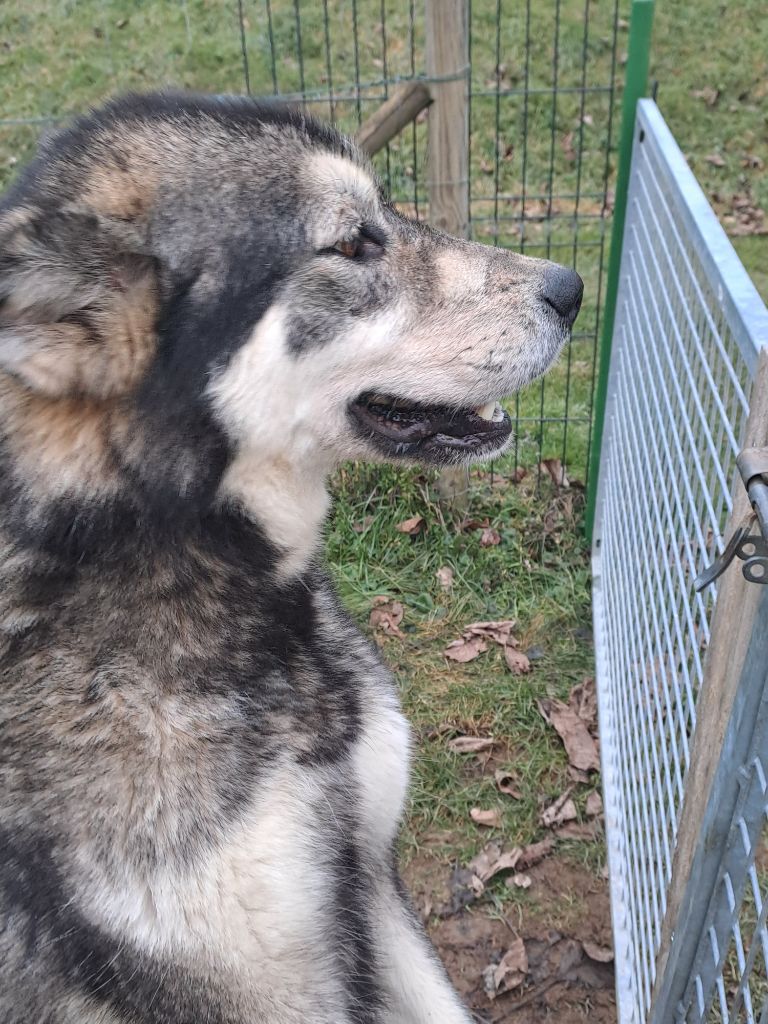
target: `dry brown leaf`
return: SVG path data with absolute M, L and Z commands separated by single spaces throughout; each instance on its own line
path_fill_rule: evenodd
M 529 889 L 533 881 L 529 875 L 522 873 L 518 873 L 506 879 L 506 885 L 511 888 L 518 888 Z
M 556 486 L 566 488 L 570 486 L 570 482 L 567 476 L 565 468 L 560 459 L 555 458 L 543 460 L 539 466 L 542 472 L 547 474 Z
M 440 586 L 444 590 L 448 591 L 452 588 L 454 580 L 454 572 L 449 566 L 443 566 L 436 571 L 436 576 Z
M 417 515 L 401 522 L 396 525 L 395 529 L 411 536 L 417 536 L 425 527 L 425 521 L 423 516 Z
M 765 224 L 765 211 L 755 205 L 748 185 L 743 193 L 736 193 L 732 195 L 729 202 L 731 213 L 721 218 L 726 226 L 729 234 L 738 236 L 759 235 L 766 233 L 768 229 Z
M 548 837 L 538 842 L 528 845 L 522 849 L 518 864 L 523 868 L 528 868 L 538 863 L 546 857 L 553 851 L 555 844 L 552 838 Z
M 585 940 L 582 944 L 584 951 L 589 958 L 597 962 L 604 963 L 608 963 L 614 961 L 614 951 L 609 947 L 604 947 Z
M 570 822 L 563 825 L 555 830 L 555 835 L 560 839 L 584 840 L 589 841 L 596 839 L 597 836 L 594 823 L 586 823 Z
M 370 614 L 369 621 L 371 628 L 380 630 L 386 633 L 400 637 L 404 636 L 398 627 L 404 616 L 404 606 L 399 602 L 384 596 L 379 596 L 373 599 L 373 608 Z
M 710 87 L 706 87 L 696 90 L 691 90 L 690 95 L 694 98 L 701 99 L 706 102 L 707 106 L 711 107 L 715 106 L 721 94 L 721 90 Z
M 495 621 L 476 622 L 469 624 L 465 629 L 463 635 L 466 636 L 470 635 L 480 636 L 491 640 L 503 646 L 510 643 L 515 644 L 516 642 L 512 636 L 512 630 L 515 624 L 514 620 L 501 620 Z
M 538 700 L 539 709 L 545 720 L 555 728 L 563 742 L 571 765 L 575 768 L 585 771 L 599 769 L 599 758 L 596 744 L 583 720 L 569 707 L 555 699 Z
M 490 841 L 484 845 L 480 852 L 468 863 L 467 868 L 470 871 L 481 881 L 492 877 L 491 866 L 494 862 L 498 860 L 502 853 L 502 848 L 500 844 L 494 841 Z
M 483 848 L 469 863 L 467 867 L 481 882 L 485 883 L 502 871 L 514 869 L 519 861 L 522 851 L 517 847 L 505 852 L 497 842 L 486 843 Z
M 763 170 L 764 166 L 764 162 L 758 155 L 751 153 L 746 153 L 741 162 L 742 167 L 750 169 Z
M 491 964 L 483 970 L 483 982 L 485 991 L 490 1000 L 505 992 L 510 991 L 520 986 L 525 980 L 529 968 L 524 941 L 520 938 L 516 938 L 508 951 L 497 965 Z
M 544 810 L 541 816 L 541 824 L 546 827 L 551 827 L 575 820 L 578 816 L 575 804 L 570 795 L 571 789 L 564 792 L 555 802 Z
M 595 679 L 587 676 L 582 683 L 573 687 L 569 696 L 569 706 L 585 724 L 590 731 L 597 731 L 597 700 Z
M 470 811 L 470 816 L 473 821 L 480 826 L 492 828 L 501 826 L 501 812 L 496 809 L 482 809 L 474 807 Z
M 490 521 L 487 517 L 482 520 L 472 518 L 463 520 L 460 529 L 464 532 L 469 532 L 475 530 L 484 530 L 490 526 Z
M 586 813 L 588 817 L 597 817 L 603 813 L 603 804 L 601 796 L 598 792 L 593 792 L 588 795 L 586 803 Z
M 357 533 L 363 533 L 371 526 L 374 521 L 374 517 L 371 515 L 363 517 L 363 520 L 357 522 L 352 525 L 353 531 Z
M 472 660 L 488 649 L 488 646 L 481 636 L 471 636 L 468 638 L 463 637 L 453 641 L 448 645 L 444 651 L 444 656 L 457 662 L 464 663 Z
M 522 794 L 515 784 L 515 776 L 511 773 L 498 769 L 494 776 L 497 787 L 500 792 L 511 796 L 515 799 L 522 799 Z
M 590 781 L 590 777 L 588 773 L 579 769 L 575 769 L 572 765 L 568 765 L 567 770 L 567 774 L 571 780 L 580 784 L 588 784 Z
M 528 674 L 531 670 L 531 664 L 527 655 L 508 644 L 504 648 L 504 655 L 506 663 L 513 674 L 517 675 Z
M 483 530 L 480 539 L 480 545 L 485 548 L 498 545 L 501 543 L 501 537 L 498 531 L 493 528 L 488 527 Z
M 455 753 L 463 754 L 468 753 L 477 753 L 492 748 L 495 740 L 491 737 L 483 737 L 459 736 L 448 741 L 447 747 Z
M 705 158 L 706 162 L 718 168 L 726 166 L 726 160 L 718 153 L 714 152 L 709 154 Z

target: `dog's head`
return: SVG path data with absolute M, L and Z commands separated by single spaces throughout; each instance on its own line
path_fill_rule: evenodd
M 451 238 L 404 217 L 387 202 L 367 162 L 350 141 L 302 116 L 244 100 L 160 95 L 120 100 L 79 121 L 47 145 L 0 206 L 0 429 L 28 477 L 44 474 L 48 491 L 108 496 L 130 487 L 140 495 L 163 493 L 163 501 L 213 499 L 234 463 L 252 476 L 267 464 L 326 471 L 343 458 L 377 458 L 456 463 L 498 455 L 510 439 L 511 422 L 496 402 L 544 373 L 568 338 L 583 288 L 577 274 L 556 265 Z

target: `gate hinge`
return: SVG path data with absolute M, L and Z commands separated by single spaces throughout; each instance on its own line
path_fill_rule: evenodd
M 736 528 L 722 554 L 694 580 L 694 587 L 697 592 L 714 582 L 727 568 L 736 556 L 743 561 L 742 573 L 749 582 L 768 584 L 768 447 L 743 449 L 737 458 L 737 465 L 750 501 L 751 510 Z

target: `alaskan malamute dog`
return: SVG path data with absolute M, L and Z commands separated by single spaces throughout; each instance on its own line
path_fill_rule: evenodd
M 354 143 L 301 115 L 243 100 L 155 94 L 121 99 L 80 120 L 46 144 L 0 205 L 0 1020 L 5 1024 L 453 1024 L 470 1021 L 408 904 L 392 854 L 407 788 L 410 741 L 391 676 L 339 605 L 321 562 L 321 531 L 328 509 L 326 478 L 342 459 L 368 459 L 460 464 L 501 454 L 510 439 L 510 420 L 496 402 L 544 372 L 567 339 L 580 304 L 583 284 L 572 270 L 445 236 L 396 212 Z

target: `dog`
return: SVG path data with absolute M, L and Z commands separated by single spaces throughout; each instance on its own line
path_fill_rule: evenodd
M 386 199 L 368 162 L 350 140 L 298 112 L 242 99 L 161 93 L 113 100 L 49 139 L 0 204 L 0 1021 L 9 1024 L 461 1024 L 471 1021 L 407 901 L 393 852 L 407 788 L 411 741 L 390 673 L 338 603 L 320 555 L 329 473 L 349 458 L 460 466 L 500 455 L 510 442 L 511 422 L 497 401 L 544 373 L 568 338 L 583 294 L 579 275 L 554 264 L 452 238 L 401 215 Z

